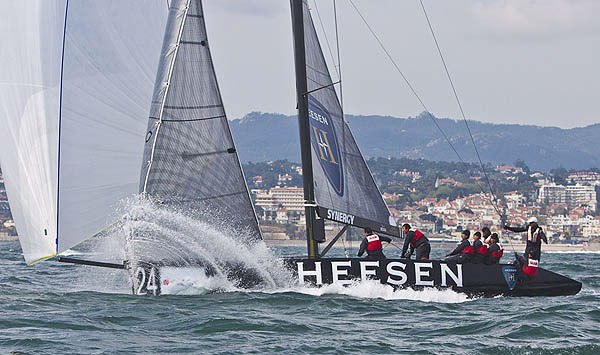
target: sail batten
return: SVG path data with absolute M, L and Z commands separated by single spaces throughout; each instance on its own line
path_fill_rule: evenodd
M 260 231 L 231 134 L 210 53 L 201 0 L 179 0 L 171 2 L 171 9 L 164 38 L 163 47 L 148 123 L 147 138 L 143 161 L 148 162 L 140 177 L 140 191 L 166 204 L 173 204 L 195 212 L 194 216 L 200 219 L 226 221 L 237 230 L 249 230 L 254 238 L 260 238 Z

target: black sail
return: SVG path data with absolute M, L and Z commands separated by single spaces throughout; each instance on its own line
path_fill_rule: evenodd
M 312 152 L 312 162 L 315 197 L 316 203 L 320 206 L 341 211 L 380 223 L 396 225 L 383 199 L 347 123 L 343 120 L 341 106 L 332 81 L 313 22 L 307 1 L 303 1 L 304 32 L 309 114 Z
M 201 0 L 173 0 L 171 4 L 150 113 L 140 183 L 140 192 L 152 197 L 163 203 L 186 207 L 198 212 L 198 216 L 212 220 L 217 219 L 239 230 L 247 230 L 257 239 L 261 237 L 258 224 L 229 127 L 212 62 Z

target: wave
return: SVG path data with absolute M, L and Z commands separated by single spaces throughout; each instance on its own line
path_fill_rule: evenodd
M 370 280 L 372 281 L 356 281 L 349 285 L 344 285 L 340 283 L 327 285 L 318 288 L 314 287 L 299 287 L 286 290 L 275 291 L 278 292 L 295 292 L 315 296 L 340 295 L 364 299 L 403 300 L 411 300 L 424 302 L 445 303 L 461 303 L 474 300 L 465 294 L 456 292 L 450 289 L 437 289 L 433 288 L 420 290 L 415 290 L 410 288 L 404 289 L 395 289 L 389 285 L 382 284 L 378 281 Z
M 600 254 L 600 250 L 585 250 L 577 251 L 571 250 L 567 250 L 565 251 L 543 251 L 544 253 L 551 254 Z
M 474 300 L 465 294 L 456 292 L 450 289 L 432 289 L 414 290 L 410 288 L 404 289 L 395 289 L 389 285 L 382 284 L 378 281 L 371 280 L 367 281 L 355 281 L 348 285 L 340 283 L 325 285 L 318 287 L 308 287 L 297 285 L 291 287 L 281 288 L 241 289 L 234 286 L 227 280 L 219 277 L 207 277 L 201 268 L 178 268 L 169 274 L 172 281 L 166 286 L 162 285 L 161 293 L 167 295 L 201 295 L 218 292 L 233 292 L 273 294 L 292 293 L 302 294 L 316 297 L 338 295 L 362 299 L 405 300 L 440 303 L 461 303 Z

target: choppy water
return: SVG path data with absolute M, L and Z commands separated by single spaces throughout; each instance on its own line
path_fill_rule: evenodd
M 62 264 L 51 261 L 28 267 L 24 263 L 17 242 L 2 242 L 0 247 L 0 348 L 2 353 L 174 353 L 269 353 L 273 352 L 306 353 L 428 353 L 539 354 L 600 354 L 600 254 L 545 254 L 542 259 L 545 267 L 582 281 L 584 285 L 581 294 L 569 297 L 468 299 L 463 295 L 448 291 L 394 291 L 378 284 L 362 284 L 347 288 L 332 286 L 317 290 L 289 287 L 273 288 L 257 291 L 200 292 L 190 295 L 132 296 L 124 272 Z M 304 248 L 281 248 L 273 251 L 279 254 L 302 254 Z M 388 256 L 393 256 L 398 250 L 388 249 Z

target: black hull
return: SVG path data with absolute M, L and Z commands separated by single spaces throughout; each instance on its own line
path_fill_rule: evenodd
M 288 258 L 284 260 L 291 272 L 303 284 L 318 287 L 336 282 L 348 284 L 355 280 L 374 279 L 398 289 L 449 288 L 473 297 L 516 296 L 558 296 L 575 295 L 581 290 L 582 284 L 565 276 L 540 268 L 535 278 L 525 275 L 510 264 L 498 264 L 494 265 L 449 263 L 433 260 L 422 262 L 405 259 L 392 259 L 372 260 L 357 258 L 324 258 L 318 259 Z M 183 275 L 200 273 L 204 276 L 213 276 L 216 272 L 210 267 L 199 261 L 182 267 L 163 262 L 139 262 L 135 268 L 130 269 L 134 294 L 147 294 L 160 295 L 174 279 L 174 274 Z M 234 281 L 239 288 L 260 288 L 263 281 L 257 272 L 244 268 L 240 265 L 227 265 L 227 278 Z
M 481 264 L 461 264 L 431 260 L 426 262 L 418 262 L 406 259 L 393 259 L 373 260 L 354 258 L 325 258 L 319 259 L 291 258 L 285 261 L 296 277 L 304 270 L 304 283 L 308 283 L 318 286 L 318 280 L 323 285 L 334 283 L 334 270 L 337 270 L 336 282 L 347 282 L 351 280 L 374 279 L 397 288 L 408 288 L 419 289 L 428 287 L 443 288 L 450 288 L 458 292 L 477 297 L 492 297 L 500 295 L 509 296 L 556 296 L 575 295 L 581 290 L 582 284 L 565 276 L 540 268 L 536 276 L 532 277 L 517 271 L 516 267 L 510 264 L 485 265 Z M 315 274 L 318 270 L 317 263 L 320 263 L 320 281 Z

